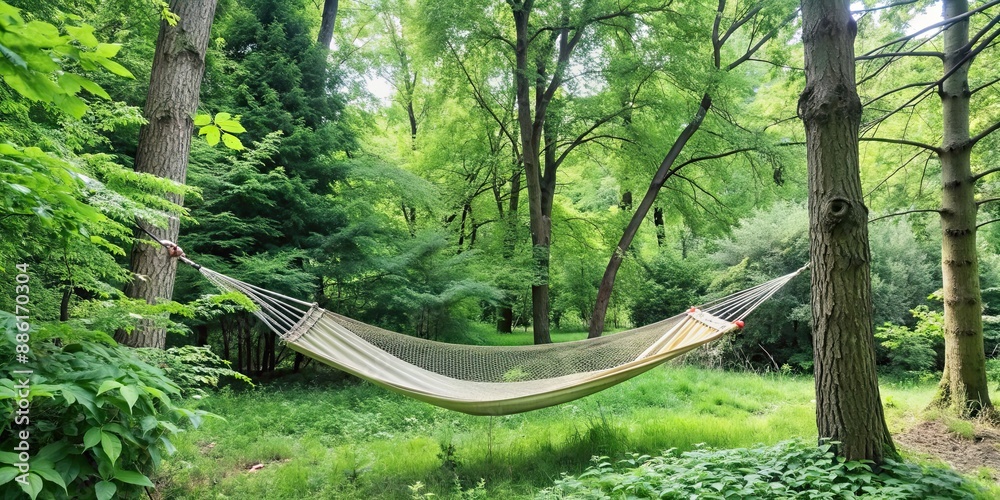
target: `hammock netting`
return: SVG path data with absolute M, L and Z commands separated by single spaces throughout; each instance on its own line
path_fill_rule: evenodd
M 441 407 L 476 415 L 501 415 L 528 411 L 558 404 L 588 395 L 624 381 L 739 328 L 744 317 L 775 293 L 801 270 L 717 300 L 657 323 L 597 338 L 564 343 L 526 346 L 479 346 L 441 343 L 388 331 L 323 309 L 316 305 L 266 290 L 195 265 L 206 278 L 222 290 L 243 293 L 259 307 L 254 314 L 294 350 L 329 365 L 406 395 Z

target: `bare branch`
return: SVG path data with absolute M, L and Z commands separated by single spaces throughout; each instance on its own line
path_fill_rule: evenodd
M 574 140 L 570 142 L 566 149 L 562 152 L 555 162 L 555 166 L 559 166 L 562 162 L 571 151 L 581 144 L 588 142 L 587 137 L 589 135 L 595 130 L 601 126 L 631 109 L 631 106 L 626 106 L 616 111 L 601 118 L 593 123 L 588 129 L 577 136 Z
M 763 45 L 777 34 L 779 30 L 797 17 L 800 9 L 797 8 L 778 25 L 778 27 L 764 35 L 758 42 L 758 43 L 749 48 L 741 57 L 726 66 L 726 71 L 734 69 L 754 55 Z
M 768 60 L 755 58 L 747 58 L 747 61 L 756 62 L 766 63 L 779 68 L 797 71 L 804 71 L 804 68 L 779 64 Z
M 864 196 L 869 197 L 877 190 L 883 185 L 885 184 L 894 176 L 900 171 L 907 167 L 913 161 L 925 152 L 921 150 L 916 153 L 908 160 L 898 167 L 891 173 L 887 177 L 882 180 L 874 187 L 869 190 Z
M 996 167 L 994 168 L 988 169 L 984 171 L 974 175 L 973 174 L 972 181 L 975 182 L 984 177 L 988 175 L 993 173 L 1000 172 L 1000 167 Z
M 968 43 L 959 50 L 962 51 L 970 49 L 977 44 L 979 40 L 983 38 L 1000 20 L 1000 16 L 994 16 L 985 26 L 970 39 Z
M 897 58 L 914 56 L 912 57 L 935 57 L 943 60 L 944 55 L 942 52 L 930 51 L 909 51 L 907 52 L 887 52 L 870 55 L 864 55 L 856 57 L 855 61 L 873 60 L 881 58 Z
M 678 165 L 675 170 L 678 170 L 690 164 L 714 159 L 718 159 L 746 152 L 752 151 L 756 148 L 742 148 L 733 150 L 722 153 L 692 158 L 685 161 Z
M 674 176 L 684 180 L 688 182 L 693 188 L 695 188 L 711 198 L 719 205 L 724 208 L 728 209 L 728 207 L 712 193 L 702 187 L 697 183 L 691 179 L 675 171 Z
M 916 82 L 907 84 L 885 92 L 863 104 L 863 107 L 867 107 L 872 104 L 881 99 L 897 92 L 904 90 L 908 88 L 919 87 L 925 87 L 931 85 L 936 85 L 937 82 Z
M 904 0 L 890 4 L 875 6 L 877 7 L 865 8 L 851 11 L 852 14 L 864 14 L 877 11 L 915 3 L 920 0 Z
M 982 205 L 988 203 L 996 201 L 1000 201 L 1000 197 L 991 197 L 993 198 L 989 198 L 977 201 L 975 203 L 977 207 Z
M 978 92 L 984 89 L 989 87 L 998 82 L 1000 82 L 1000 77 L 998 77 L 984 84 L 974 88 L 970 91 L 970 95 L 973 95 Z
M 997 121 L 980 133 L 970 139 L 970 144 L 974 145 L 987 136 L 996 131 L 1000 128 L 1000 121 Z
M 1000 221 L 1000 218 L 996 218 L 984 222 L 979 224 L 977 224 L 976 229 L 978 229 L 989 224 L 994 223 Z
M 908 214 L 917 213 L 931 213 L 931 212 L 940 214 L 942 212 L 937 209 L 915 209 L 881 216 L 868 220 L 868 223 L 871 223 L 880 220 L 892 217 L 900 216 Z
M 759 3 L 747 11 L 747 13 L 741 18 L 735 21 L 726 31 L 719 40 L 720 46 L 726 42 L 740 27 L 749 21 L 764 8 L 764 2 L 759 2 Z M 724 8 L 724 1 L 720 1 L 720 9 L 718 14 L 721 15 L 722 8 Z
M 858 140 L 865 142 L 878 142 L 894 144 L 907 145 L 922 148 L 940 155 L 943 151 L 939 148 L 925 143 L 903 139 L 896 139 L 876 137 L 863 137 Z
M 966 19 L 978 13 L 1000 4 L 1000 0 L 994 0 L 974 9 L 966 12 L 962 14 L 934 24 L 929 25 L 915 32 L 898 38 L 874 48 L 864 55 L 871 55 L 885 48 L 908 41 L 922 34 L 934 29 L 941 28 L 946 28 L 956 23 Z

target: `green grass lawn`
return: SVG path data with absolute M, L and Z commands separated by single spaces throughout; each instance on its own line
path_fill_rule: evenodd
M 444 410 L 391 393 L 365 382 L 348 381 L 330 382 L 321 370 L 293 382 L 272 383 L 248 390 L 220 392 L 200 401 L 200 406 L 227 419 L 206 421 L 201 428 L 184 433 L 176 439 L 177 453 L 165 461 L 156 479 L 165 498 L 411 498 L 413 484 L 423 483 L 422 492 L 450 498 L 484 480 L 488 498 L 527 498 L 565 473 L 577 474 L 587 467 L 593 455 L 619 457 L 628 452 L 655 454 L 669 448 L 688 450 L 701 442 L 713 447 L 730 448 L 773 443 L 795 437 L 816 438 L 812 378 L 731 373 L 680 366 L 665 366 L 598 394 L 560 406 L 506 417 L 475 417 Z M 933 393 L 934 385 L 884 386 L 891 426 L 898 428 L 919 413 Z M 265 466 L 253 472 L 248 470 L 257 463 Z

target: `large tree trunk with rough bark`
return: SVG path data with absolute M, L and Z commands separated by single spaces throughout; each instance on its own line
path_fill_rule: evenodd
M 970 95 L 968 81 L 969 60 L 964 60 L 969 53 L 969 23 L 967 18 L 951 25 L 944 33 L 944 74 L 954 71 L 939 87 L 943 113 L 943 141 L 939 155 L 942 169 L 942 205 L 941 210 L 945 353 L 945 368 L 935 403 L 953 408 L 962 416 L 978 416 L 983 410 L 992 411 L 986 374 L 982 318 L 982 305 L 976 242 L 977 232 L 977 207 L 975 199 L 975 181 L 971 171 L 970 156 L 973 145 L 970 139 Z M 944 14 L 945 20 L 968 13 L 968 0 L 945 0 Z
M 806 129 L 809 188 L 811 291 L 818 436 L 840 442 L 839 453 L 851 460 L 867 459 L 879 463 L 896 453 L 884 419 L 875 369 L 870 282 L 870 253 L 867 229 L 868 211 L 863 202 L 859 170 L 858 140 L 862 106 L 856 89 L 853 45 L 857 28 L 850 14 L 849 0 L 802 0 L 803 36 L 807 84 L 799 100 L 799 113 Z
M 136 171 L 152 174 L 182 183 L 185 181 L 193 127 L 193 118 L 197 108 L 201 83 L 205 67 L 205 57 L 217 0 L 171 0 L 169 9 L 180 17 L 173 27 L 163 20 L 156 46 L 144 115 L 148 122 L 141 130 L 135 161 Z M 149 303 L 172 298 L 177 263 L 159 245 L 138 241 L 132 250 L 131 269 L 135 277 L 126 290 L 128 297 L 145 299 Z M 142 325 L 129 335 L 119 332 L 115 338 L 121 343 L 136 347 L 165 347 L 165 329 Z M 158 238 L 176 241 L 179 231 L 179 219 L 170 217 L 167 229 L 147 227 Z M 180 196 L 170 194 L 171 200 L 179 204 L 183 202 Z

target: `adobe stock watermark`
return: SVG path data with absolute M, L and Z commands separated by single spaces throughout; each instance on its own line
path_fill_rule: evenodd
M 18 460 L 14 465 L 20 473 L 15 479 L 20 484 L 28 487 L 29 479 L 31 451 L 30 438 L 30 397 L 31 393 L 30 378 L 32 370 L 23 368 L 28 363 L 31 352 L 29 343 L 31 323 L 30 308 L 31 304 L 28 265 L 23 263 L 16 266 L 17 271 L 14 289 L 15 317 L 17 331 L 15 335 L 15 360 L 22 369 L 12 370 L 11 376 L 14 381 L 15 407 L 12 430 L 16 433 L 16 444 L 13 450 Z

